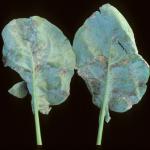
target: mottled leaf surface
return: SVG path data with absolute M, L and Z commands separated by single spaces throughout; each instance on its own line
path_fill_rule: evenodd
M 71 46 L 69 41 L 59 29 L 55 26 L 49 22 L 47 20 L 37 16 L 33 16 L 35 17 L 17 19 L 13 20 L 5 26 L 2 32 L 4 42 L 3 51 L 3 58 L 5 66 L 9 66 L 18 73 L 27 84 L 27 89 L 28 87 L 29 92 L 32 96 L 32 106 L 37 106 L 39 111 L 44 114 L 48 114 L 50 110 L 49 106 L 56 105 L 60 104 L 66 100 L 69 94 L 70 84 L 71 79 L 74 73 L 75 61 L 75 57 Z
M 105 107 L 105 121 L 109 122 L 109 109 L 116 112 L 124 112 L 130 109 L 132 106 L 140 101 L 146 90 L 146 83 L 149 77 L 149 67 L 145 60 L 138 53 L 135 41 L 133 32 L 131 28 L 125 19 L 117 9 L 109 4 L 104 4 L 100 9 L 100 10 L 93 13 L 78 30 L 75 36 L 73 44 L 73 48 L 76 55 L 78 73 L 85 81 L 92 95 L 92 99 L 94 104 L 100 108 Z

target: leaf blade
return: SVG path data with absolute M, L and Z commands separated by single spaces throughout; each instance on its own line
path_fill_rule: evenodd
M 33 80 L 34 78 L 37 92 L 38 102 L 41 99 L 46 102 L 44 106 L 48 104 L 51 105 L 56 105 L 61 103 L 65 101 L 69 94 L 69 90 L 70 82 L 74 72 L 75 61 L 75 57 L 71 47 L 70 43 L 61 31 L 55 26 L 49 22 L 45 19 L 37 16 L 32 16 L 34 17 L 26 18 L 16 19 L 12 21 L 3 29 L 2 34 L 4 42 L 3 51 L 3 56 L 5 61 L 5 65 L 10 67 L 17 72 L 18 72 L 21 77 L 26 81 L 29 92 L 32 96 L 33 90 Z M 36 74 L 33 77 L 32 74 Z M 53 88 L 56 92 L 53 92 Z M 53 96 L 53 99 L 49 98 Z M 58 84 L 55 85 L 56 81 Z
M 116 86 L 118 91 L 123 88 L 125 94 L 128 92 L 129 96 L 129 92 L 128 88 L 136 90 L 139 88 L 139 85 L 135 85 L 131 80 L 135 75 L 140 84 L 144 86 L 148 80 L 149 76 L 149 67 L 145 60 L 139 55 L 137 49 L 134 38 L 133 32 L 131 28 L 125 19 L 118 10 L 109 4 L 105 4 L 100 8 L 100 12 L 96 12 L 86 20 L 84 24 L 80 27 L 75 36 L 73 44 L 73 49 L 76 55 L 77 62 L 78 74 L 86 81 L 87 85 L 91 92 L 94 96 L 93 103 L 99 107 L 102 105 L 101 98 L 96 96 L 100 93 L 101 97 L 105 98 L 105 91 L 107 84 L 107 79 L 109 80 L 109 86 L 110 88 L 107 93 L 114 93 L 113 88 L 115 88 L 115 81 L 117 84 L 118 78 L 120 83 L 124 81 L 124 84 L 128 83 L 129 85 L 124 86 L 118 83 Z M 145 86 L 144 89 L 139 95 L 135 103 L 140 99 L 141 99 L 145 90 Z M 111 73 L 110 79 L 108 79 L 107 74 L 109 77 Z M 119 40 L 123 43 L 118 43 Z M 123 47 L 119 45 L 123 45 Z

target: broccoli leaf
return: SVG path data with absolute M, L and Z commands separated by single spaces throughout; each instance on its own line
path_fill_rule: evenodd
M 45 19 L 37 16 L 34 16 L 29 18 L 22 18 L 13 20 L 5 26 L 2 32 L 2 36 L 4 41 L 3 52 L 3 59 L 5 66 L 8 66 L 17 72 L 18 72 L 22 79 L 26 82 L 28 90 L 32 97 L 32 106 L 35 116 L 36 127 L 37 137 L 37 144 L 40 145 L 42 144 L 40 132 L 39 120 L 38 111 L 45 114 L 48 114 L 50 110 L 50 106 L 54 105 L 58 105 L 66 100 L 69 94 L 70 84 L 71 79 L 74 73 L 75 61 L 75 56 L 72 50 L 71 44 L 61 31 L 55 26 L 49 22 Z M 10 92 L 13 94 L 15 92 Z
M 20 81 L 22 82 L 19 82 L 12 86 L 8 91 L 8 92 L 14 96 L 16 96 L 18 98 L 24 98 L 27 94 L 28 91 L 27 88 L 25 81 Z
M 104 117 L 107 123 L 110 119 L 109 113 L 109 109 L 113 111 L 122 113 L 130 109 L 132 106 L 140 101 L 146 90 L 146 84 L 148 80 L 149 76 L 149 67 L 145 60 L 139 54 L 136 46 L 133 32 L 131 28 L 125 19 L 117 9 L 109 4 L 106 4 L 101 7 L 99 11 L 94 12 L 84 23 L 79 29 L 75 35 L 73 46 L 74 51 L 76 55 L 78 73 L 85 81 L 92 95 L 92 100 L 95 105 L 101 109 L 99 120 L 99 130 L 97 142 L 97 146 L 101 144 L 102 132 L 103 131 Z

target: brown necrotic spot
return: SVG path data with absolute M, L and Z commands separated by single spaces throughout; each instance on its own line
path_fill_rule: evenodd
M 88 79 L 90 86 L 91 86 L 93 95 L 99 95 L 100 93 L 100 81 L 99 83 L 96 79 L 92 78 L 90 79 Z
M 37 64 L 35 67 L 35 72 L 39 72 L 41 68 L 41 65 Z
M 104 56 L 100 55 L 97 57 L 100 63 L 105 64 L 106 64 L 107 60 L 108 59 Z
M 127 60 L 125 60 L 121 63 L 124 65 L 128 64 L 130 62 Z
M 145 86 L 145 83 L 144 82 L 140 82 L 139 81 L 138 86 L 141 87 Z
M 67 69 L 63 68 L 61 69 L 60 70 L 60 75 L 65 75 L 67 73 Z
M 112 93 L 118 93 L 119 91 L 119 89 L 112 89 Z

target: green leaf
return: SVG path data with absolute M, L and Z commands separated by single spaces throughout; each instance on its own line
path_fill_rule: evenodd
M 14 96 L 16 96 L 18 98 L 24 98 L 27 94 L 28 90 L 27 92 L 27 87 L 25 81 L 20 81 L 22 82 L 19 82 L 12 86 L 8 91 L 8 92 Z
M 50 110 L 50 106 L 54 105 L 58 105 L 66 100 L 69 94 L 70 84 L 71 79 L 74 73 L 75 63 L 75 56 L 72 50 L 71 44 L 61 31 L 55 26 L 46 20 L 46 19 L 36 16 L 28 18 L 15 19 L 6 25 L 2 32 L 2 36 L 4 41 L 3 54 L 3 60 L 5 65 L 10 67 L 17 72 L 18 72 L 22 79 L 27 83 L 27 87 L 32 97 L 32 106 L 35 116 L 36 129 L 37 137 L 37 144 L 40 145 L 42 144 L 40 132 L 39 120 L 38 111 L 44 114 L 48 114 Z
M 98 135 L 98 139 L 97 144 L 100 145 L 101 141 L 102 132 L 103 128 L 104 118 L 107 123 L 110 119 L 109 114 L 109 109 L 116 112 L 124 112 L 130 109 L 132 105 L 136 104 L 140 101 L 146 90 L 146 84 L 148 80 L 149 76 L 149 67 L 145 60 L 138 53 L 135 41 L 133 32 L 131 28 L 125 19 L 117 9 L 109 4 L 106 4 L 101 7 L 99 11 L 94 12 L 84 23 L 79 29 L 76 34 L 74 39 L 73 46 L 74 51 L 76 55 L 78 73 L 85 81 L 92 95 L 93 103 L 101 109 L 99 121 L 100 127 Z

